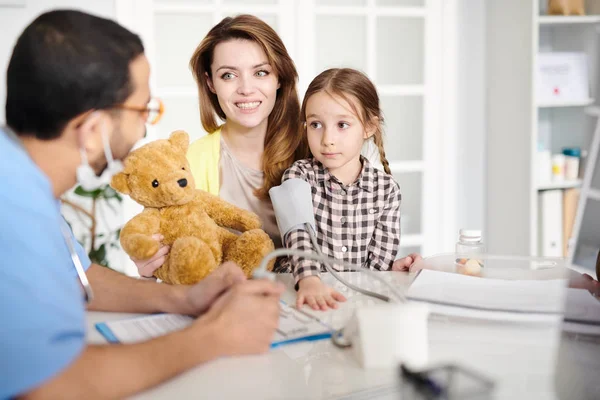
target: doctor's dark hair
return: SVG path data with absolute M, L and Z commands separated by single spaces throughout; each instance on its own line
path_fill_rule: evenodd
M 56 10 L 40 15 L 25 29 L 16 42 L 8 67 L 7 76 L 6 122 L 18 135 L 33 136 L 44 141 L 57 138 L 71 119 L 89 110 L 108 108 L 121 103 L 133 92 L 133 84 L 130 78 L 129 63 L 144 52 L 143 44 L 138 36 L 113 21 L 73 10 Z
M 372 137 L 375 144 L 378 148 L 382 164 L 386 173 L 391 174 L 389 163 L 385 154 L 383 142 L 383 132 L 382 128 L 384 120 L 377 91 L 374 85 L 366 75 L 358 70 L 347 68 L 333 68 L 324 71 L 314 78 L 310 84 L 304 97 L 301 109 L 301 116 L 303 124 L 301 128 L 304 133 L 306 127 L 306 108 L 308 99 L 313 95 L 320 92 L 324 92 L 330 95 L 337 95 L 346 101 L 352 108 L 354 113 L 365 128 L 370 124 L 374 124 L 375 132 Z

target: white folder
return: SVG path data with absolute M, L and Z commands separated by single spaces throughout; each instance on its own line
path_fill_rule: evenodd
M 563 257 L 563 190 L 546 190 L 539 193 L 539 252 L 541 256 L 548 257 Z

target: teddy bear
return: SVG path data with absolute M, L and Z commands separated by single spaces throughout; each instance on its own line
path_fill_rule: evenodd
M 111 185 L 118 192 L 128 195 L 134 200 L 145 207 L 142 212 L 127 222 L 121 231 L 120 242 L 126 253 L 134 259 L 149 259 L 158 251 L 160 244 L 151 235 L 158 233 L 165 237 L 162 243 L 170 246 L 170 251 L 163 264 L 153 275 L 165 282 L 173 284 L 192 284 L 198 282 L 225 261 L 234 261 L 249 276 L 265 256 L 274 249 L 274 244 L 266 233 L 260 229 L 261 223 L 257 215 L 237 207 L 207 192 L 195 188 L 195 184 L 186 155 L 189 144 L 189 135 L 183 131 L 175 131 L 166 139 L 153 141 L 131 152 L 124 161 L 124 169 L 112 178 Z M 274 265 L 271 261 L 269 269 Z

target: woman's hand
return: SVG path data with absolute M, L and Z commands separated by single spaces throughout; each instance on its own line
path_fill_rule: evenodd
M 161 245 L 158 250 L 154 256 L 148 259 L 142 260 L 131 258 L 135 264 L 138 270 L 140 276 L 149 278 L 153 276 L 154 271 L 163 265 L 169 252 L 170 247 L 166 245 Z M 159 242 L 165 238 L 159 234 L 155 234 L 151 236 L 155 240 Z
M 338 308 L 338 302 L 345 302 L 346 298 L 340 293 L 322 283 L 321 279 L 317 276 L 309 276 L 301 280 L 300 279 L 296 305 L 298 309 L 305 303 L 315 310 L 321 310 L 325 311 L 329 308 L 336 309 Z

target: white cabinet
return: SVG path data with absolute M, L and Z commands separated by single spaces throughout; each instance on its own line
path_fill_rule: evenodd
M 550 16 L 540 15 L 545 9 L 546 0 L 504 0 L 487 2 L 487 125 L 487 144 L 486 233 L 488 248 L 492 253 L 531 255 L 538 254 L 539 242 L 538 191 L 580 186 L 581 182 L 549 183 L 540 183 L 537 178 L 537 149 L 540 142 L 554 153 L 560 153 L 564 147 L 580 147 L 583 151 L 589 147 L 596 120 L 585 112 L 586 105 L 597 104 L 598 64 L 598 34 L 597 29 L 600 25 L 600 15 L 578 16 Z M 587 53 L 591 98 L 576 102 L 546 104 L 536 97 L 536 72 L 538 52 L 580 52 Z

